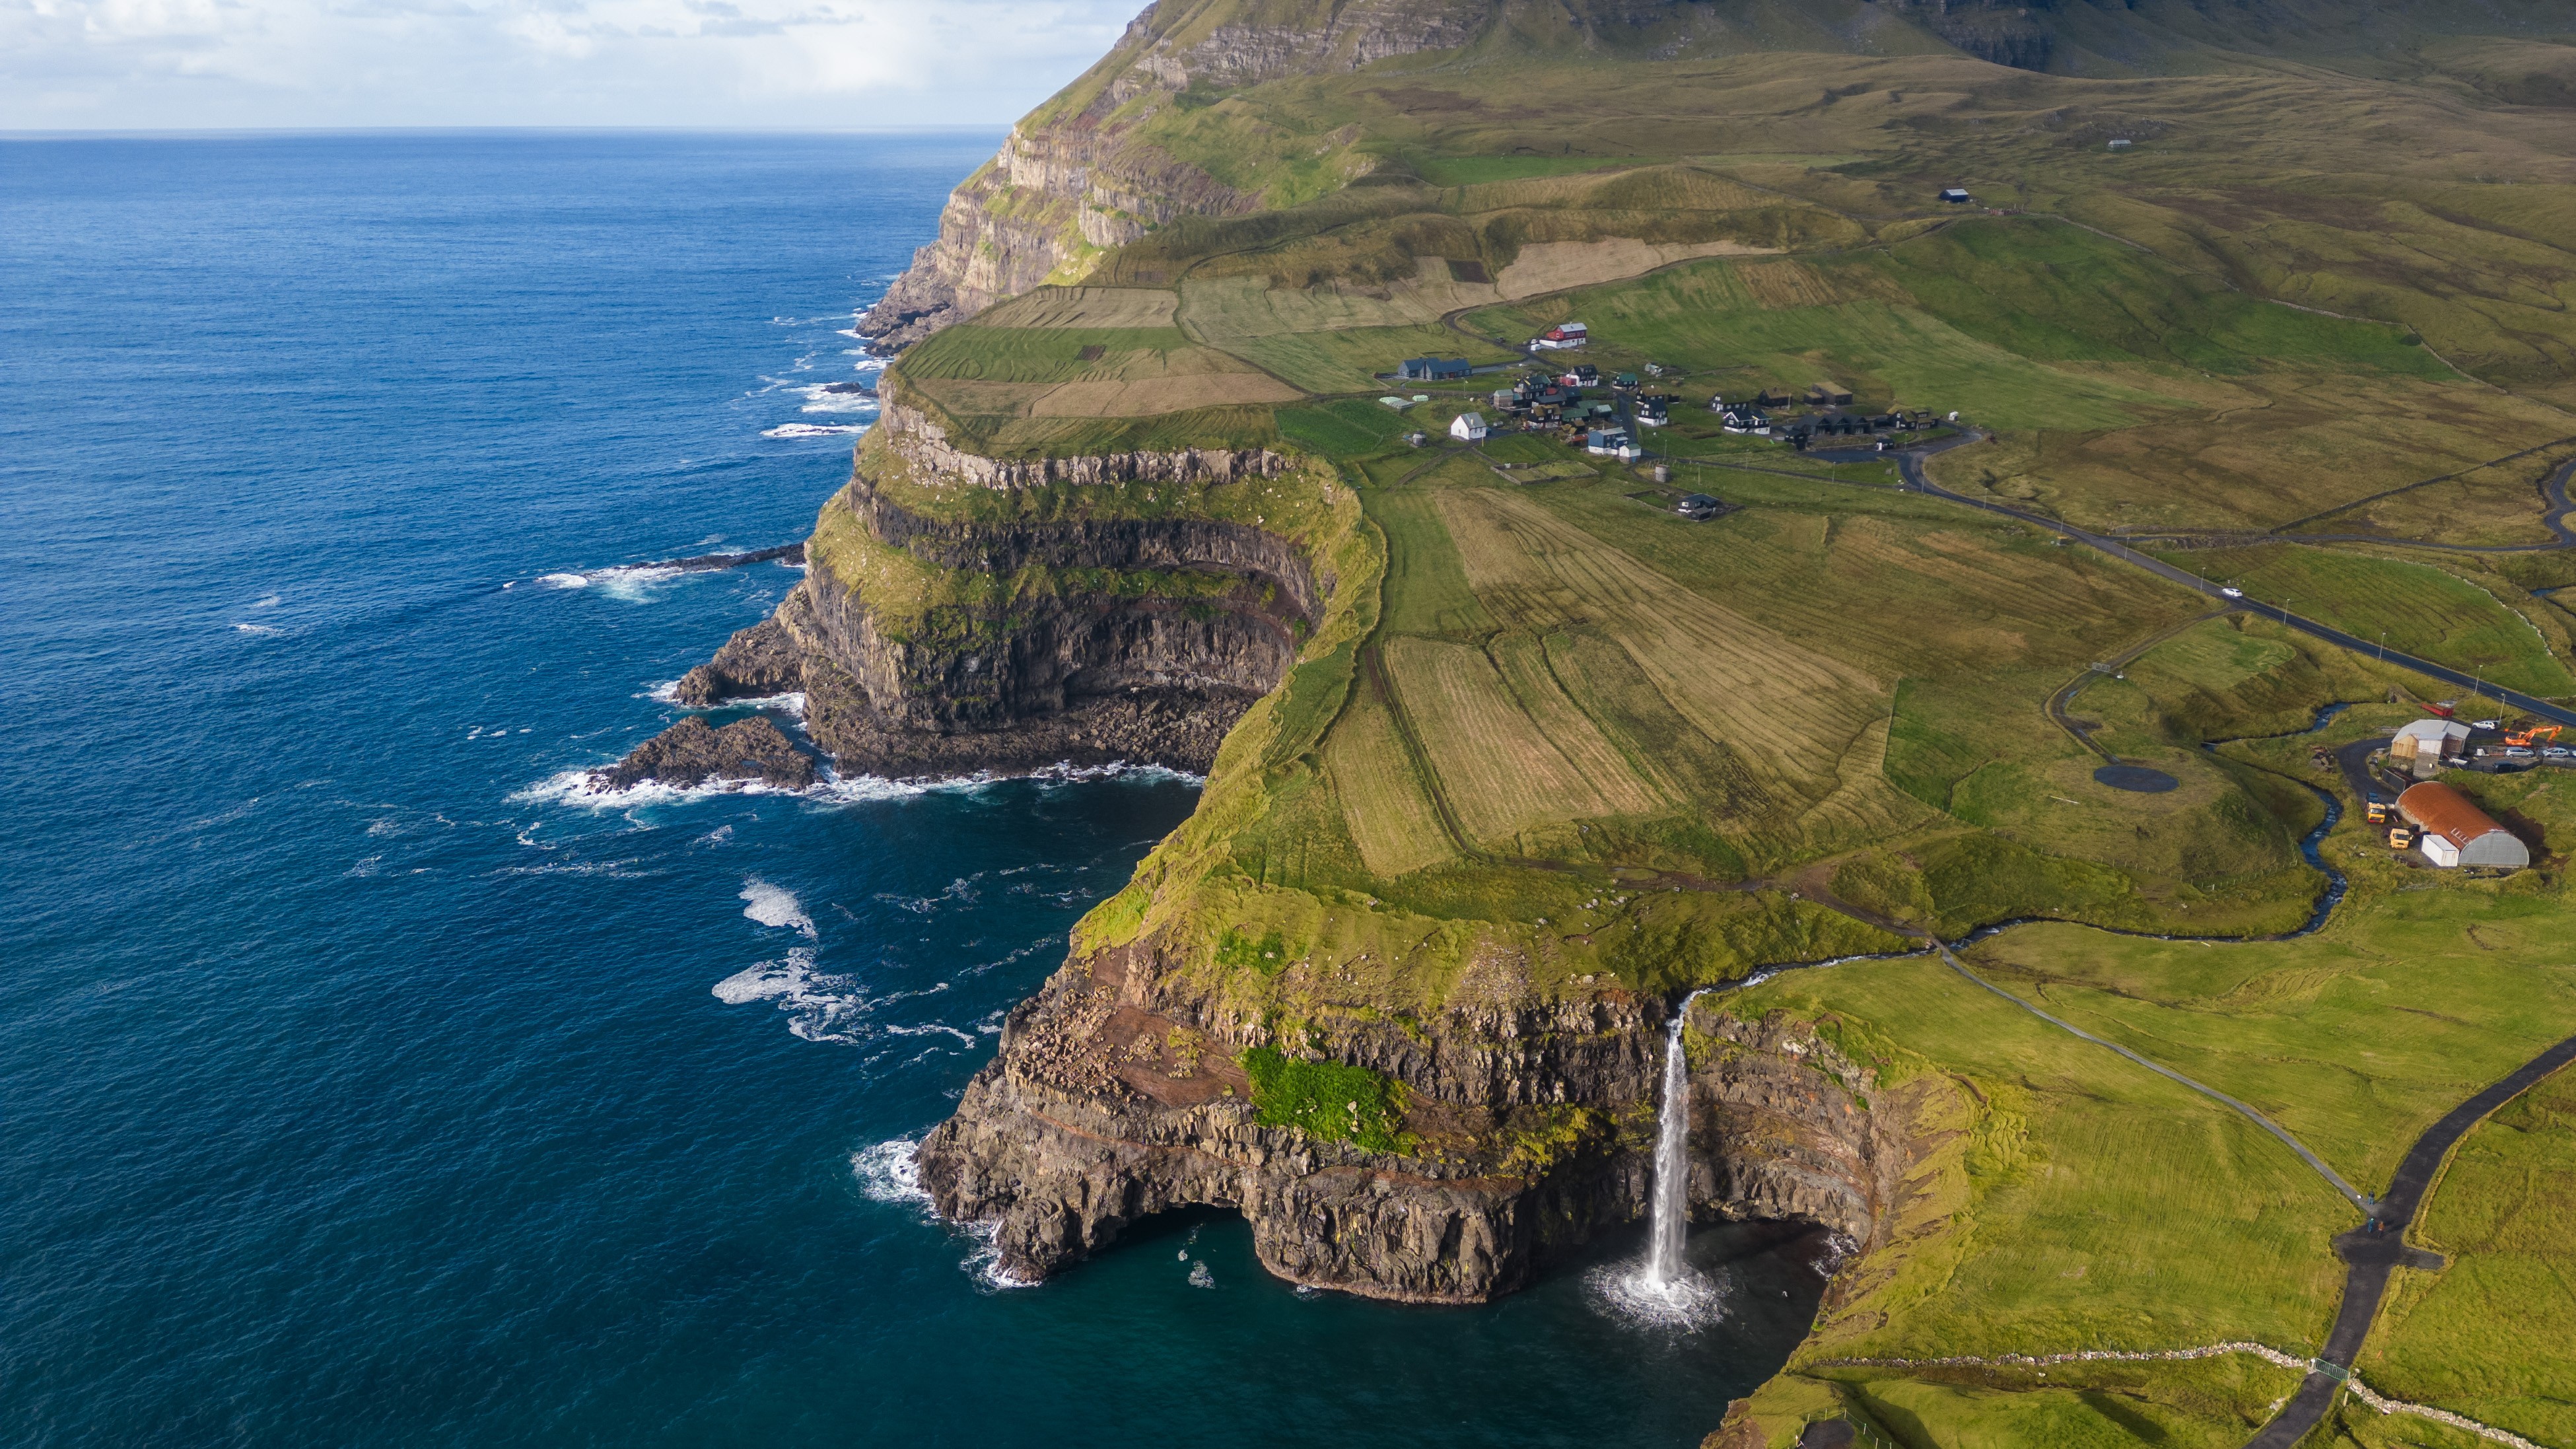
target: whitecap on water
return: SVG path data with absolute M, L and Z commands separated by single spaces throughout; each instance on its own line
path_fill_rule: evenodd
M 839 435 L 857 435 L 866 432 L 867 424 L 845 425 L 829 425 L 798 423 L 789 423 L 762 430 L 761 437 L 786 440 L 818 438 Z
M 236 622 L 231 626 L 241 633 L 255 637 L 273 637 L 282 635 L 285 630 L 275 627 L 243 622 Z
M 874 1202 L 911 1204 L 927 1212 L 932 1202 L 929 1192 L 920 1186 L 916 1156 L 920 1140 L 898 1137 L 851 1154 L 851 1167 L 863 1194 Z
M 585 588 L 591 582 L 586 575 L 578 573 L 548 573 L 538 577 L 534 582 L 543 587 L 559 589 Z
M 695 801 L 742 795 L 801 793 L 754 781 L 719 780 L 692 787 L 678 787 L 651 779 L 623 789 L 600 788 L 596 782 L 596 771 L 604 766 L 565 770 L 507 797 L 514 803 L 548 803 L 595 810 L 625 810 L 645 806 Z
M 743 915 L 763 925 L 775 928 L 792 928 L 810 939 L 818 938 L 814 921 L 802 910 L 800 901 L 794 893 L 753 876 L 746 879 L 738 897 L 746 903 Z
M 648 588 L 678 577 L 686 571 L 674 567 L 662 566 L 622 566 L 599 571 L 590 577 L 607 596 L 631 603 L 649 602 Z
M 790 1032 L 808 1041 L 855 1044 L 859 1037 L 845 1029 L 867 1010 L 869 1003 L 855 991 L 849 977 L 816 971 L 814 949 L 799 946 L 779 960 L 763 962 L 716 983 L 710 990 L 718 999 L 732 1006 L 768 1000 L 790 1016 Z
M 880 406 L 878 398 L 871 392 L 850 390 L 841 384 L 813 384 L 793 389 L 806 400 L 800 411 L 807 414 L 875 414 Z
M 930 1193 L 920 1185 L 916 1155 L 921 1139 L 899 1137 L 852 1153 L 850 1166 L 862 1194 L 873 1201 L 913 1208 L 925 1222 L 939 1222 Z M 959 1266 L 985 1288 L 999 1290 L 1037 1286 L 1000 1268 L 997 1223 L 970 1223 L 953 1225 L 971 1242 L 971 1250 Z
M 706 708 L 730 710 L 744 708 L 781 713 L 798 720 L 803 720 L 808 696 L 802 691 L 790 691 L 774 695 L 726 699 Z M 702 707 L 683 704 L 675 695 L 679 679 L 675 679 L 648 684 L 642 696 L 673 708 L 696 709 Z

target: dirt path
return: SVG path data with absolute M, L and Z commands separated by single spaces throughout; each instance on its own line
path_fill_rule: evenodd
M 2077 721 L 2068 712 L 2075 695 L 2092 682 L 2115 673 L 2158 645 L 2196 625 L 2224 615 L 2228 610 L 2220 609 L 2201 614 L 2156 633 L 2111 659 L 2089 668 L 2053 693 L 2044 704 L 2045 711 L 2056 724 L 2085 748 L 2112 765 L 2122 761 L 2095 741 L 2091 734 L 2101 726 Z
M 2368 1218 L 2376 1218 L 2382 1204 L 2355 1189 L 2321 1159 L 2285 1129 L 2249 1105 L 2118 1044 L 2085 1031 L 1988 982 L 1965 966 L 1946 944 L 1938 944 L 1939 956 L 1960 976 L 2046 1022 L 2077 1037 L 2103 1047 L 2185 1087 L 2232 1109 L 2283 1143 L 2357 1207 Z

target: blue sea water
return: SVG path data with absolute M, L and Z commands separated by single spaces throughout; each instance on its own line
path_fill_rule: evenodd
M 977 1241 L 930 1219 L 899 1165 L 992 1051 L 1000 1017 L 1062 960 L 1066 928 L 1193 806 L 1190 783 L 1160 774 L 579 803 L 548 783 L 613 757 L 676 716 L 652 695 L 795 582 L 779 565 L 667 577 L 621 565 L 796 539 L 842 477 L 866 401 L 816 389 L 868 375 L 849 322 L 931 233 L 940 201 L 997 136 L 400 135 L 0 141 L 0 801 L 0 1442 L 35 1445 L 1108 1445 L 1167 1438 L 1350 1445 L 1689 1445 L 1797 1339 L 1821 1285 L 1802 1251 L 1708 1230 L 1693 1251 L 1733 1284 L 1727 1320 L 1681 1337 L 1608 1314 L 1577 1263 L 1491 1308 L 1413 1309 L 1294 1291 L 1260 1273 L 1239 1218 L 1182 1215 L 1038 1289 L 1001 1290 L 977 1275 Z

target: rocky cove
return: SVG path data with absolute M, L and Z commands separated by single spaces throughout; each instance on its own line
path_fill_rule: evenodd
M 1288 1045 L 1314 1059 L 1363 1066 L 1400 1084 L 1405 1147 L 1381 1152 L 1258 1121 L 1241 1054 L 1280 1044 L 1277 1033 L 1220 1008 L 1162 946 L 1142 941 L 1072 961 L 1008 1019 L 999 1056 L 976 1076 L 955 1114 L 921 1145 L 921 1178 L 946 1218 L 993 1225 L 1002 1272 L 1032 1282 L 1109 1246 L 1132 1223 L 1181 1206 L 1240 1209 L 1266 1269 L 1299 1284 L 1412 1303 L 1474 1303 L 1512 1291 L 1601 1231 L 1640 1219 L 1648 1208 L 1666 1004 L 1617 990 L 1578 1000 L 1461 1005 L 1415 1023 L 1344 1021 Z M 1877 1245 L 1925 1144 L 1913 1130 L 1907 1092 L 1876 1093 L 1874 1077 L 1798 1022 L 1738 1020 L 1704 998 L 1686 1025 L 1691 1108 L 1686 1197 L 1694 1219 L 1818 1224 L 1862 1252 Z

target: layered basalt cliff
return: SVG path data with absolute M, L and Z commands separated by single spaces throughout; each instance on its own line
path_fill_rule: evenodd
M 808 736 L 844 771 L 905 777 L 1117 762 L 1152 763 L 1204 773 L 1235 718 L 1285 676 L 1331 587 L 1290 540 L 1255 525 L 1197 517 L 1067 516 L 1047 520 L 975 521 L 924 513 L 891 499 L 870 470 L 1014 496 L 1028 488 L 1179 482 L 1207 488 L 1285 475 L 1289 460 L 1265 450 L 1136 453 L 1011 465 L 958 452 L 927 424 L 893 407 L 849 484 L 826 505 L 807 553 L 808 573 L 770 618 L 738 633 L 674 687 L 677 702 L 695 708 L 801 692 Z M 657 737 L 601 777 L 617 787 L 683 770 L 703 780 L 702 740 Z
M 1002 1272 L 1032 1282 L 1105 1247 L 1138 1219 L 1191 1204 L 1238 1208 L 1251 1224 L 1256 1252 L 1269 1271 L 1298 1283 L 1413 1303 L 1476 1303 L 1521 1287 L 1549 1260 L 1647 1209 L 1665 1005 L 1617 990 L 1579 999 L 1458 1006 L 1405 1026 L 1358 1014 L 1290 1040 L 1217 1004 L 1176 946 L 1142 941 L 1095 951 L 1069 964 L 1008 1020 L 999 1056 L 972 1081 L 956 1113 L 919 1148 L 921 1180 L 947 1218 L 991 1226 Z M 1873 1078 L 1797 1023 L 1736 1021 L 1703 1002 L 1693 1028 L 1691 1204 L 1701 1218 L 1798 1220 L 1830 1228 L 1864 1250 L 1879 1240 L 1914 1152 L 1901 1107 L 1868 1105 Z M 1400 1084 L 1407 1149 L 1388 1153 L 1261 1122 L 1239 1054 L 1268 1046 L 1378 1070 Z

